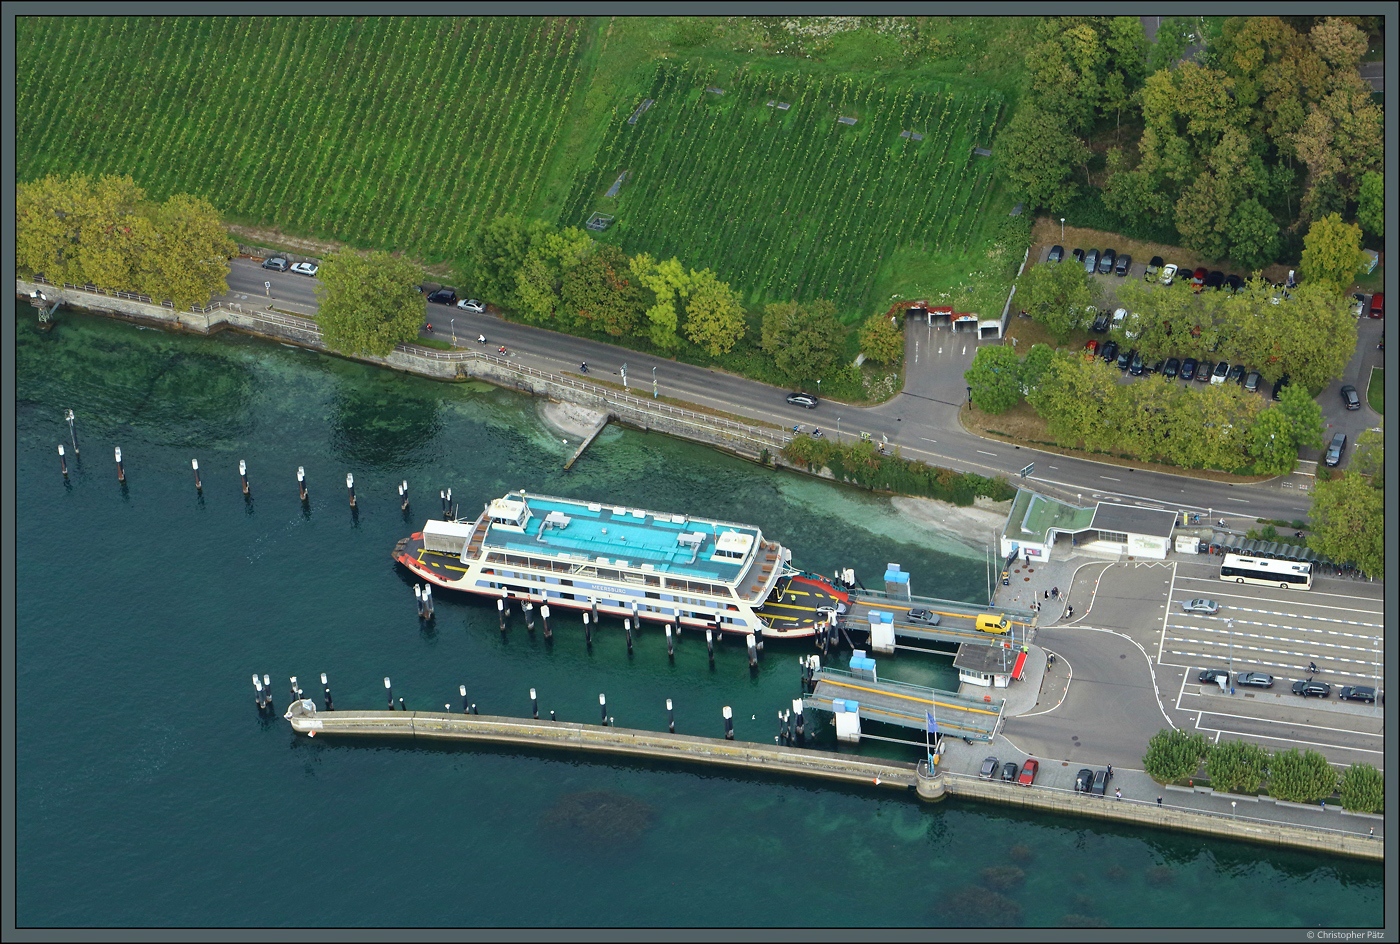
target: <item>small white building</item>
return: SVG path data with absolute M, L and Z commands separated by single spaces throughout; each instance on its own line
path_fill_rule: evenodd
M 1178 517 L 1174 511 L 1147 508 L 1103 500 L 1090 507 L 1079 507 L 1020 488 L 1015 498 L 1000 540 L 1001 557 L 1008 561 L 1014 556 L 1027 560 L 1049 560 L 1057 543 L 1063 551 L 1066 547 L 1150 559 L 1166 559 Z

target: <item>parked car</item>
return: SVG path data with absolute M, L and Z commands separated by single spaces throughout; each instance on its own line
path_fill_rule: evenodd
M 458 302 L 456 307 L 461 310 L 473 313 L 485 313 L 485 305 L 476 299 L 466 299 Z
M 1361 405 L 1357 391 L 1355 387 L 1351 385 L 1345 385 L 1340 388 L 1340 394 L 1343 400 L 1347 410 L 1352 411 L 1359 410 Z
M 1083 262 L 1085 271 L 1090 274 L 1094 274 L 1098 268 L 1100 252 L 1096 249 L 1091 249 L 1085 254 Z
M 1166 361 L 1160 358 L 1146 368 L 1146 373 L 1161 374 L 1164 372 Z
M 1085 768 L 1078 771 L 1076 778 L 1076 783 L 1075 788 L 1076 792 L 1089 793 L 1092 787 L 1095 772 L 1091 769 Z
M 818 406 L 818 401 L 816 397 L 806 393 L 800 392 L 791 392 L 786 398 L 787 403 L 801 406 L 807 409 L 814 409 Z
M 1193 598 L 1193 599 L 1182 601 L 1182 608 L 1184 612 L 1212 615 L 1217 614 L 1219 607 L 1218 602 L 1212 599 L 1202 598 Z
M 300 262 L 293 264 L 290 268 L 291 272 L 311 277 L 315 276 L 319 268 L 317 264 L 306 262 Z
M 1085 251 L 1080 248 L 1073 249 L 1071 254 L 1077 263 L 1083 264 L 1085 260 Z
M 1124 349 L 1117 357 L 1115 365 L 1118 370 L 1123 371 L 1128 370 L 1130 365 L 1136 356 L 1136 351 L 1129 349 Z
M 1167 264 L 1162 268 L 1159 281 L 1164 285 L 1171 285 L 1178 271 L 1178 266 L 1174 264 Z
M 1273 385 L 1271 395 L 1272 401 L 1279 401 L 1281 398 L 1281 391 L 1289 384 L 1289 377 L 1285 374 L 1278 379 Z
M 1204 267 L 1197 267 L 1191 275 L 1191 284 L 1196 292 L 1200 291 L 1204 285 L 1205 280 L 1208 273 Z
M 1112 317 L 1109 311 L 1105 310 L 1097 313 L 1090 326 L 1090 330 L 1099 333 L 1104 333 L 1108 331 L 1112 321 Z
M 290 263 L 285 257 L 275 256 L 264 259 L 261 268 L 284 272 L 288 270 Z
M 1218 270 L 1212 270 L 1207 275 L 1204 281 L 1204 287 L 1218 289 L 1224 284 L 1225 278 L 1224 274 Z
M 1226 669 L 1205 669 L 1199 673 L 1197 679 L 1198 683 L 1214 683 L 1217 678 L 1224 678 L 1228 679 L 1229 673 Z
M 1006 762 L 1003 766 L 1001 774 L 1001 780 L 1005 782 L 1015 782 L 1018 774 L 1018 765 L 1014 762 Z
M 1100 259 L 1098 269 L 1098 274 L 1112 274 L 1116 258 L 1116 251 L 1112 248 L 1103 250 Z
M 1033 785 L 1038 769 L 1038 761 L 1033 758 L 1028 758 L 1022 766 L 1018 781 L 1022 785 Z
M 1238 385 L 1243 384 L 1246 374 L 1246 370 L 1243 364 L 1235 364 L 1229 368 L 1226 380 L 1227 383 L 1234 383 Z
M 1105 796 L 1108 783 L 1111 778 L 1111 774 L 1105 769 L 1099 769 L 1094 772 L 1093 783 L 1090 791 L 1092 795 L 1101 796 Z
M 1064 257 L 1064 250 L 1062 246 L 1056 245 L 1051 247 L 1047 259 L 1048 262 L 1061 262 Z
M 1196 369 L 1198 365 L 1195 358 L 1187 357 L 1181 364 L 1179 372 L 1180 380 L 1188 381 L 1194 378 Z
M 1132 260 L 1130 255 L 1125 254 L 1118 257 L 1114 270 L 1117 277 L 1125 277 L 1131 268 Z
M 1337 696 L 1340 700 L 1355 701 L 1360 701 L 1373 704 L 1376 699 L 1376 688 L 1369 686 L 1348 686 L 1340 687 Z
M 1153 256 L 1148 263 L 1144 273 L 1144 281 L 1152 281 L 1158 278 L 1164 263 L 1160 256 Z
M 1000 766 L 998 760 L 995 756 L 988 756 L 982 763 L 979 772 L 980 779 L 993 779 L 997 774 Z
M 1332 438 L 1324 456 L 1324 464 L 1329 467 L 1336 467 L 1340 462 L 1346 445 L 1347 437 L 1344 432 L 1336 432 Z
M 1267 673 L 1257 672 L 1239 672 L 1236 677 L 1236 685 L 1242 687 L 1271 688 L 1274 682 L 1273 676 Z
M 941 619 L 939 615 L 927 609 L 917 609 L 911 609 L 908 613 L 908 618 L 910 622 L 931 626 L 939 626 Z
M 1162 376 L 1168 379 L 1176 379 L 1180 370 L 1180 362 L 1177 358 L 1173 357 L 1167 359 L 1162 369 Z
M 1116 361 L 1118 350 L 1118 346 L 1117 341 L 1110 340 L 1101 348 L 1100 355 L 1105 362 L 1112 363 Z
M 1242 278 L 1234 274 L 1230 274 L 1225 277 L 1224 283 L 1224 287 L 1232 293 L 1237 293 L 1244 287 L 1245 283 Z
M 1089 358 L 1096 356 L 1099 344 L 1098 339 L 1090 339 L 1085 343 L 1084 350 Z
M 1145 364 L 1143 356 L 1140 352 L 1134 352 L 1130 362 L 1128 370 L 1131 376 L 1141 376 L 1145 371 Z
M 1229 374 L 1230 367 L 1226 361 L 1219 361 L 1211 372 L 1209 379 L 1211 384 L 1224 384 Z
M 1378 292 L 1372 295 L 1369 308 L 1369 317 L 1378 319 L 1383 317 L 1383 293 Z
M 454 305 L 458 300 L 454 289 L 443 288 L 432 292 L 427 297 L 428 302 L 446 305 Z
M 1243 381 L 1243 385 L 1245 392 L 1254 393 L 1258 391 L 1262 377 L 1258 371 L 1252 370 L 1245 374 Z
M 1300 680 L 1293 682 L 1291 689 L 1293 694 L 1305 697 L 1330 697 L 1331 689 L 1330 684 L 1311 680 L 1304 681 Z
M 1353 293 L 1350 307 L 1350 311 L 1353 316 L 1359 318 L 1367 311 L 1367 296 L 1363 293 Z

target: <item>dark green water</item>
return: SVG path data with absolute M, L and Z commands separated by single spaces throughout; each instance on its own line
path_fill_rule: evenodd
M 688 633 L 670 663 L 659 631 L 644 630 L 629 659 L 619 626 L 604 626 L 589 652 L 573 620 L 558 625 L 552 647 L 518 621 L 500 635 L 493 606 L 440 592 L 434 627 L 419 625 L 409 582 L 388 558 L 395 540 L 439 512 L 438 489 L 452 487 L 463 513 L 513 487 L 754 523 L 793 549 L 795 564 L 821 572 L 852 565 L 868 584 L 893 560 L 913 573 L 916 592 L 973 600 L 985 594 L 984 560 L 955 541 L 905 523 L 884 500 L 755 466 L 663 437 L 609 429 L 568 475 L 559 470 L 572 449 L 538 422 L 535 401 L 487 387 L 444 385 L 232 335 L 199 340 L 63 312 L 53 333 L 39 335 L 30 316 L 17 319 L 17 921 L 20 926 L 604 926 L 1118 926 L 1379 926 L 1382 869 L 1368 864 L 949 801 L 929 808 L 903 797 L 692 769 L 507 751 L 295 740 L 282 720 L 260 721 L 252 705 L 251 672 L 271 673 L 280 713 L 291 674 L 313 695 L 327 671 L 338 707 L 381 707 L 386 674 L 410 708 L 459 707 L 459 683 L 484 713 L 529 715 L 529 687 L 564 720 L 596 721 L 601 692 L 617 725 L 665 729 L 664 699 L 674 699 L 680 732 L 720 736 L 722 706 L 733 706 L 738 738 L 772 741 L 778 711 L 799 694 L 796 657 L 806 646 L 773 644 L 753 677 L 740 645 L 723 643 L 711 671 L 700 637 Z M 948 661 L 903 656 L 880 672 L 928 684 L 953 684 Z M 69 441 L 64 408 L 76 410 L 80 451 L 64 484 L 55 447 Z M 297 502 L 296 466 L 306 466 L 311 509 Z M 413 513 L 401 516 L 395 489 L 408 479 Z M 237 460 L 247 459 L 252 500 L 240 495 Z M 882 744 L 864 749 L 913 760 L 918 751 Z M 117 484 L 112 447 L 122 447 L 128 485 Z M 355 474 L 358 515 L 348 509 L 345 473 Z M 204 496 L 195 493 L 190 458 L 199 458 Z M 75 708 L 83 724 L 55 723 Z

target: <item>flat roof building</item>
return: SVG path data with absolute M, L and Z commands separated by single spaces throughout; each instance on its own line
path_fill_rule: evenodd
M 1058 542 L 1063 552 L 1066 546 L 1117 555 L 1127 554 L 1148 559 L 1165 559 L 1178 518 L 1174 511 L 1106 501 L 1096 502 L 1093 506 L 1081 507 L 1019 488 L 1000 539 L 1000 551 L 1003 559 L 1049 560 Z

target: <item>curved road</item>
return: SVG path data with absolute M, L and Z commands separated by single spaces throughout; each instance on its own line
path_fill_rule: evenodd
M 504 345 L 511 356 L 537 369 L 578 375 L 581 362 L 588 362 L 590 378 L 622 385 L 624 364 L 628 389 L 643 396 L 654 387 L 660 395 L 761 422 L 822 428 L 823 434 L 850 440 L 867 431 L 877 443 L 884 437 L 905 456 L 961 471 L 1007 476 L 1014 484 L 1025 465 L 1036 464 L 1026 484 L 1067 500 L 1085 503 L 1104 500 L 1199 513 L 1203 521 L 1223 518 L 1232 529 L 1247 530 L 1260 518 L 1295 520 L 1307 517 L 1311 476 L 1297 474 L 1259 485 L 1232 485 L 1074 458 L 981 438 L 963 431 L 957 415 L 967 398 L 962 376 L 979 343 L 974 334 L 907 318 L 905 389 L 885 404 L 864 408 L 824 400 L 812 411 L 784 403 L 785 390 L 735 376 L 479 314 L 425 303 L 425 322 L 433 325 L 430 337 L 467 347 L 483 334 L 492 348 Z M 255 260 L 236 259 L 230 264 L 229 293 L 218 300 L 250 307 L 268 306 L 305 315 L 314 315 L 316 279 L 262 269 Z

